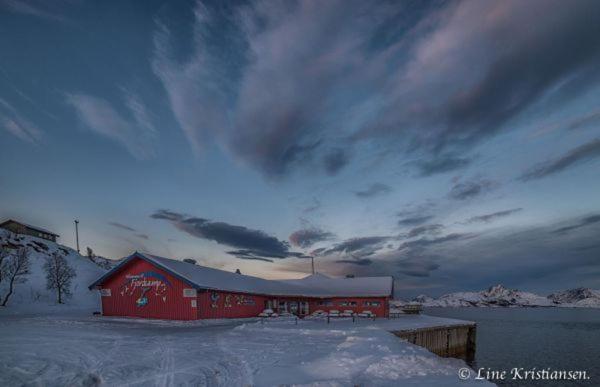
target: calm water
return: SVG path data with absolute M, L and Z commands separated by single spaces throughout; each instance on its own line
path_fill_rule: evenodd
M 493 381 L 499 385 L 523 386 L 600 386 L 600 309 L 531 308 L 427 308 L 425 313 L 436 316 L 449 317 L 477 322 L 477 348 L 474 369 L 482 367 L 497 370 L 509 370 L 515 367 L 561 370 L 586 370 L 591 379 L 586 381 Z

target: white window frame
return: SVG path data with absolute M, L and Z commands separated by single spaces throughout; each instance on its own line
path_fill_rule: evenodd
M 111 297 L 111 289 L 109 288 L 101 288 L 100 291 L 102 297 Z
M 196 289 L 192 288 L 184 288 L 183 291 L 183 297 L 186 298 L 193 298 L 197 297 L 197 293 Z

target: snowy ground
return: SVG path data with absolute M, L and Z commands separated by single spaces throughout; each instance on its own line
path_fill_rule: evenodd
M 460 381 L 457 376 L 458 369 L 466 366 L 461 360 L 440 358 L 424 349 L 400 340 L 375 324 L 364 322 L 357 324 L 340 321 L 328 325 L 321 321 L 269 321 L 263 324 L 254 321 L 180 322 L 121 319 L 75 315 L 67 316 L 19 316 L 2 314 L 0 320 L 0 385 L 42 385 L 46 386 L 111 385 L 145 386 L 149 385 L 240 386 L 312 385 L 319 386 L 392 386 L 401 385 L 428 386 L 462 386 L 476 384 L 472 381 Z

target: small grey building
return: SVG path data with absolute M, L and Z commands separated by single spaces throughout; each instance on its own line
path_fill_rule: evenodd
M 0 224 L 0 228 L 8 230 L 14 233 L 21 234 L 29 235 L 40 238 L 55 242 L 59 236 L 59 235 L 45 229 L 30 225 L 10 219 L 1 223 Z

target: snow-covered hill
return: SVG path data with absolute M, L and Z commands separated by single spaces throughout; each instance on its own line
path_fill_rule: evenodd
M 96 258 L 92 260 L 79 254 L 73 249 L 42 239 L 30 236 L 16 234 L 0 229 L 0 245 L 14 249 L 25 247 L 29 248 L 30 273 L 27 277 L 27 281 L 16 285 L 14 292 L 8 302 L 6 307 L 0 307 L 0 313 L 19 313 L 48 312 L 70 310 L 96 311 L 100 308 L 98 292 L 88 290 L 88 286 L 111 266 L 112 262 L 105 258 Z M 75 269 L 76 275 L 72 282 L 71 290 L 73 295 L 65 300 L 65 305 L 57 305 L 55 293 L 46 289 L 46 280 L 43 266 L 46 258 L 56 251 L 63 253 L 69 264 Z M 0 297 L 6 293 L 8 284 L 5 279 L 0 285 Z
M 600 308 L 600 290 L 595 290 L 587 288 L 575 288 L 554 293 L 548 296 L 549 299 L 556 304 L 561 306 L 576 307 L 591 307 Z
M 512 289 L 508 289 L 501 285 L 497 285 L 479 292 L 460 292 L 447 294 L 435 299 L 425 295 L 421 295 L 414 298 L 412 302 L 417 302 L 428 307 L 600 307 L 600 291 L 583 288 L 566 290 L 552 294 L 546 297 L 527 292 Z

